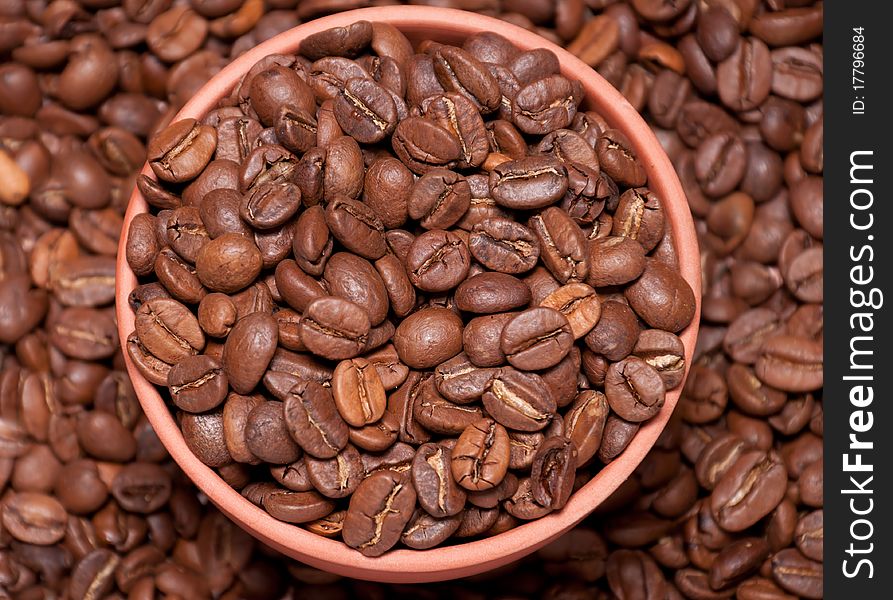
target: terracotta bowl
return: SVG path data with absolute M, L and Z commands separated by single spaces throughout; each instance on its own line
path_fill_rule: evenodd
M 584 519 L 625 480 L 648 453 L 665 426 L 678 401 L 682 385 L 668 394 L 662 411 L 643 426 L 623 454 L 607 466 L 574 495 L 563 510 L 486 539 L 427 550 L 395 549 L 378 558 L 368 558 L 338 541 L 322 538 L 299 527 L 276 520 L 241 496 L 191 453 L 163 398 L 132 364 L 124 351 L 127 367 L 143 410 L 171 456 L 206 496 L 236 523 L 262 541 L 289 556 L 320 569 L 355 578 L 387 582 L 413 583 L 437 581 L 473 575 L 510 563 L 542 547 Z M 358 20 L 386 21 L 404 32 L 414 43 L 426 39 L 458 44 L 475 32 L 490 31 L 503 35 L 522 49 L 550 48 L 559 58 L 564 75 L 582 81 L 586 94 L 586 107 L 601 113 L 610 125 L 624 131 L 647 169 L 649 185 L 663 200 L 665 212 L 672 227 L 681 273 L 700 299 L 699 253 L 691 215 L 682 189 L 670 161 L 645 122 L 620 93 L 585 64 L 566 51 L 535 34 L 496 19 L 462 11 L 418 6 L 395 6 L 350 11 L 315 20 L 278 35 L 236 59 L 211 80 L 183 108 L 174 120 L 190 117 L 200 119 L 217 104 L 258 60 L 270 54 L 294 53 L 305 37 L 332 27 L 347 25 Z M 134 328 L 134 315 L 128 305 L 128 295 L 138 283 L 125 258 L 126 233 L 134 216 L 149 209 L 139 191 L 134 191 L 126 214 L 117 265 L 117 318 L 122 345 Z M 699 306 L 692 324 L 680 334 L 686 349 L 686 363 L 690 364 L 698 329 Z M 142 173 L 153 176 L 147 164 Z

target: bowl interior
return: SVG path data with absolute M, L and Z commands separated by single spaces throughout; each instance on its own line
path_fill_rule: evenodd
M 192 454 L 161 395 L 139 372 L 123 352 L 140 403 L 164 445 L 182 469 L 223 512 L 256 537 L 280 551 L 309 565 L 350 577 L 397 583 L 428 582 L 473 575 L 507 564 L 539 548 L 580 522 L 627 478 L 651 448 L 665 426 L 679 398 L 681 385 L 669 393 L 662 411 L 643 426 L 623 454 L 607 466 L 574 495 L 563 510 L 491 538 L 421 551 L 397 548 L 378 558 L 367 558 L 339 541 L 322 538 L 296 526 L 278 521 L 242 497 Z M 294 53 L 303 38 L 317 32 L 363 19 L 390 22 L 415 42 L 425 39 L 458 44 L 475 32 L 490 31 L 502 34 L 523 49 L 547 48 L 558 54 L 564 75 L 582 81 L 587 96 L 585 106 L 602 114 L 608 123 L 626 133 L 647 170 L 650 187 L 663 199 L 666 215 L 671 226 L 681 274 L 693 288 L 698 305 L 692 324 L 680 334 L 686 349 L 686 365 L 690 364 L 697 334 L 700 305 L 700 279 L 699 256 L 693 223 L 682 188 L 668 159 L 646 123 L 614 88 L 581 61 L 557 46 L 532 33 L 499 20 L 468 12 L 420 6 L 394 6 L 351 11 L 318 19 L 276 36 L 235 60 L 210 81 L 179 113 L 175 120 L 188 117 L 201 118 L 232 90 L 242 75 L 259 59 L 270 54 Z M 116 302 L 118 324 L 122 345 L 134 328 L 134 315 L 128 304 L 128 295 L 138 283 L 125 258 L 126 233 L 131 219 L 149 208 L 137 189 L 130 200 L 118 255 Z M 154 177 L 147 164 L 142 172 Z

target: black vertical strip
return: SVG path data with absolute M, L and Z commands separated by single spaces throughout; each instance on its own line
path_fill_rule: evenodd
M 826 1 L 825 6 L 824 85 L 825 99 L 825 295 L 825 389 L 823 394 L 825 415 L 824 554 L 825 598 L 890 598 L 893 575 L 893 532 L 889 529 L 891 499 L 889 474 L 893 472 L 893 405 L 889 392 L 893 371 L 888 364 L 892 355 L 886 342 L 891 327 L 885 304 L 893 265 L 890 204 L 893 174 L 890 148 L 890 89 L 893 36 L 885 25 L 889 4 L 872 0 Z

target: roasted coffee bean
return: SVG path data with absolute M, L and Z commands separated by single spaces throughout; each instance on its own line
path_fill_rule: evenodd
M 554 510 L 559 510 L 564 507 L 572 491 L 577 458 L 577 451 L 573 442 L 563 437 L 551 437 L 544 440 L 538 449 L 533 461 L 530 478 L 531 493 L 535 501 L 542 506 Z
M 392 137 L 392 143 L 394 151 L 403 164 L 415 173 L 421 175 L 435 168 L 442 167 L 448 168 L 461 157 L 461 146 L 457 138 L 448 131 L 432 121 L 419 117 L 410 117 L 401 121 L 397 126 Z
M 665 388 L 658 372 L 639 357 L 628 357 L 610 366 L 605 379 L 605 394 L 612 410 L 625 420 L 633 422 L 640 422 L 654 416 L 663 406 L 665 395 Z
M 690 286 L 676 271 L 654 260 L 647 260 L 643 274 L 625 290 L 624 294 L 633 309 L 651 327 L 677 333 L 691 322 L 695 311 L 695 300 Z
M 463 512 L 449 517 L 440 518 L 434 517 L 425 511 L 417 509 L 401 535 L 400 540 L 403 544 L 411 548 L 419 550 L 431 548 L 442 543 L 456 533 L 463 521 Z
M 492 369 L 476 367 L 464 353 L 460 354 L 442 363 L 436 367 L 434 380 L 438 391 L 447 399 L 454 403 L 465 404 L 470 403 L 482 396 L 490 380 L 496 372 Z
M 784 495 L 787 472 L 779 457 L 773 452 L 751 451 L 743 453 L 717 484 L 711 496 L 710 505 L 717 523 L 727 531 L 741 531 L 758 521 L 776 507 Z
M 301 455 L 301 449 L 289 434 L 289 428 L 286 422 L 283 403 L 278 401 L 264 401 L 257 404 L 248 415 L 245 424 L 245 439 L 248 450 L 258 458 L 266 462 L 274 464 L 287 464 L 295 462 Z
M 148 147 L 148 157 L 153 170 L 158 177 L 165 181 L 182 182 L 195 178 L 211 159 L 216 148 L 218 134 L 214 128 L 197 123 L 194 119 L 185 119 L 172 124 L 152 139 Z
M 364 478 L 364 467 L 358 451 L 352 445 L 348 444 L 334 456 L 336 457 L 325 459 L 316 458 L 309 455 L 304 458 L 308 476 L 315 489 L 325 496 L 331 498 L 343 498 L 353 493 Z
M 461 175 L 450 170 L 437 168 L 429 171 L 420 177 L 414 184 L 408 200 L 408 217 L 419 221 L 422 227 L 429 229 L 445 229 L 455 224 L 469 208 L 471 199 L 471 191 L 467 180 Z
M 504 273 L 515 274 L 528 271 L 535 266 L 540 254 L 540 249 L 538 240 L 529 229 L 520 224 L 505 218 L 493 217 L 484 220 L 475 225 L 469 237 L 469 249 L 474 258 L 490 269 Z
M 451 231 L 431 230 L 417 237 L 410 247 L 406 259 L 406 266 L 410 280 L 418 289 L 429 292 L 442 292 L 453 288 L 466 278 L 470 264 L 470 253 L 467 243 Z
M 538 239 L 541 250 L 541 260 L 560 283 L 584 281 L 588 273 L 589 267 L 588 254 L 585 240 L 582 230 L 567 214 L 557 207 L 551 207 L 529 220 L 528 225 Z
M 459 405 L 449 401 L 441 396 L 436 389 L 433 378 L 429 378 L 420 389 L 419 396 L 413 407 L 415 421 L 427 430 L 436 433 L 451 435 L 458 435 L 469 425 L 482 417 L 482 412 L 479 407 Z
M 551 512 L 550 508 L 540 505 L 534 498 L 532 489 L 533 485 L 532 481 L 530 477 L 525 477 L 519 481 L 517 489 L 513 495 L 504 502 L 503 507 L 512 516 L 522 520 L 530 520 L 540 518 Z
M 632 187 L 639 187 L 645 184 L 646 174 L 635 153 L 628 138 L 621 131 L 614 129 L 610 129 L 602 132 L 597 141 L 596 150 L 601 169 L 614 181 L 620 184 Z
M 205 355 L 198 355 L 189 357 L 174 365 L 168 374 L 168 385 L 172 400 L 177 407 L 183 410 L 196 413 L 208 411 L 222 403 L 227 393 L 229 383 L 221 363 L 212 357 Z
M 351 360 L 346 360 L 339 363 L 334 372 L 332 380 L 332 392 L 335 404 L 340 414 L 349 425 L 356 427 L 361 427 L 378 421 L 384 412 L 386 405 L 386 398 L 385 391 L 374 365 L 364 358 L 356 358 Z
M 261 380 L 275 352 L 278 340 L 278 329 L 275 319 L 270 315 L 263 312 L 256 312 L 246 316 L 238 321 L 228 336 L 224 345 L 222 360 L 223 368 L 232 389 L 238 393 L 249 394 Z
M 507 432 L 503 426 L 488 418 L 483 418 L 465 429 L 452 452 L 451 472 L 453 479 L 466 490 L 478 491 L 491 488 L 499 484 L 507 472 L 509 460 L 509 441 Z
M 554 74 L 547 74 L 541 78 L 531 78 L 518 92 L 512 101 L 512 116 L 514 124 L 523 132 L 529 134 L 544 134 L 570 126 L 576 114 L 582 94 L 575 84 L 563 76 Z M 519 77 L 519 81 L 523 81 L 524 77 Z M 517 66 L 514 71 L 517 77 Z
M 717 66 L 717 86 L 720 100 L 733 111 L 747 111 L 759 106 L 769 94 L 773 77 L 773 67 L 770 52 L 766 45 L 759 39 L 751 37 L 742 38 L 735 51 Z
M 307 455 L 323 459 L 332 458 L 347 445 L 349 432 L 346 424 L 337 410 L 331 391 L 314 381 L 299 380 L 288 392 L 283 405 L 285 420 L 292 438 L 300 445 Z
M 450 309 L 433 307 L 424 309 L 412 314 L 399 325 L 394 335 L 394 345 L 402 362 L 412 368 L 420 369 L 431 368 L 458 354 L 462 349 L 462 320 Z
M 776 553 L 771 560 L 771 571 L 774 581 L 785 590 L 799 597 L 810 598 L 821 598 L 823 594 L 822 586 L 823 578 L 823 568 L 822 563 L 813 561 L 806 558 L 797 549 L 789 548 Z
M 471 277 L 458 286 L 455 293 L 456 306 L 461 310 L 474 313 L 498 313 L 525 306 L 530 302 L 530 289 L 524 282 L 508 274 L 487 272 Z
M 412 516 L 412 511 L 416 498 L 416 493 L 409 479 L 408 473 L 398 473 L 389 469 L 369 475 L 360 485 L 352 496 L 343 527 L 342 536 L 346 544 L 368 556 L 380 556 L 398 542 L 403 531 Z
M 313 353 L 331 360 L 351 358 L 361 353 L 365 348 L 370 328 L 369 317 L 363 309 L 349 301 L 334 297 L 323 297 L 315 300 L 309 304 L 301 320 L 300 336 L 307 349 Z
M 599 449 L 609 411 L 609 407 L 605 394 L 594 390 L 584 390 L 579 393 L 565 416 L 564 423 L 564 436 L 572 442 L 577 452 L 575 464 L 577 469 L 589 462 Z
M 633 350 L 640 334 L 639 326 L 635 314 L 625 303 L 613 300 L 609 300 L 603 304 L 600 318 L 593 329 L 584 337 L 585 344 L 594 352 L 602 355 L 609 360 L 618 361 L 629 355 Z
M 612 414 L 608 418 L 605 425 L 602 437 L 602 442 L 598 449 L 597 456 L 599 460 L 606 464 L 623 452 L 632 440 L 639 428 L 639 424 L 627 421 Z
M 13 538 L 25 543 L 41 545 L 51 545 L 61 540 L 65 533 L 67 514 L 62 505 L 53 497 L 43 494 L 31 492 L 13 493 L 6 498 L 0 511 L 0 517 L 5 528 Z
M 766 341 L 763 345 L 755 367 L 755 372 L 761 381 L 788 392 L 803 392 L 815 390 L 823 385 L 823 356 L 821 344 L 807 339 L 790 336 L 776 336 Z
M 451 471 L 452 452 L 449 448 L 436 444 L 429 443 L 421 446 L 417 452 L 412 464 L 411 477 L 419 503 L 425 511 L 433 517 L 442 518 L 456 515 L 461 512 L 465 504 L 466 492 L 455 483 Z
M 386 250 L 383 234 L 384 228 L 381 222 L 371 209 L 362 203 L 347 197 L 341 196 L 330 202 L 326 208 L 326 222 L 333 236 L 348 249 L 371 261 L 380 258 Z
M 333 502 L 314 491 L 299 492 L 282 489 L 275 489 L 274 485 L 272 490 L 263 497 L 262 503 L 265 510 L 276 519 L 290 523 L 305 523 L 322 518 L 331 513 L 335 506 Z
M 171 489 L 171 479 L 169 474 L 159 466 L 154 464 L 135 462 L 124 467 L 115 477 L 110 489 L 111 492 L 122 508 L 132 512 L 145 514 L 153 512 L 164 506 L 170 497 Z
M 564 315 L 557 310 L 545 307 L 531 308 L 517 315 L 504 326 L 500 339 L 501 349 L 507 359 L 514 367 L 526 370 L 544 369 L 556 365 L 570 350 L 574 339 L 571 327 Z
M 546 207 L 562 198 L 567 190 L 567 170 L 558 159 L 548 156 L 532 156 L 518 160 L 505 162 L 494 169 L 490 175 L 489 185 L 492 197 L 498 204 L 507 208 L 527 210 Z
M 513 430 L 526 431 L 538 431 L 547 426 L 552 419 L 555 412 L 555 401 L 550 390 L 539 375 L 507 367 L 497 371 L 487 383 L 482 397 L 483 405 L 496 421 Z

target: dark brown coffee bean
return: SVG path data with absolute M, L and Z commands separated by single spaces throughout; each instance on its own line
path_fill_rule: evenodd
M 308 305 L 301 321 L 300 337 L 307 348 L 313 353 L 331 360 L 351 358 L 358 355 L 364 351 L 370 328 L 369 317 L 363 309 L 349 301 L 334 297 L 323 297 L 315 300 Z
M 316 458 L 308 455 L 304 459 L 308 476 L 315 489 L 325 496 L 331 498 L 341 498 L 349 496 L 354 492 L 365 476 L 364 467 L 359 453 L 353 445 L 347 444 L 335 457 L 326 459 Z
M 543 369 L 556 365 L 569 351 L 573 343 L 573 336 L 570 325 L 564 315 L 558 311 L 547 307 L 537 307 L 520 313 L 506 324 L 501 333 L 501 349 L 511 364 L 517 368 L 527 370 Z
M 379 421 L 361 428 L 349 428 L 349 441 L 359 448 L 371 452 L 382 452 L 393 446 L 399 435 L 400 425 L 396 415 L 387 409 Z
M 412 511 L 416 498 L 416 494 L 409 480 L 408 474 L 386 470 L 371 475 L 362 482 L 352 497 L 344 522 L 342 537 L 349 546 L 358 550 L 367 556 L 378 556 L 390 549 L 400 538 L 406 524 L 412 516 Z
M 651 418 L 662 408 L 665 395 L 665 388 L 657 371 L 638 357 L 628 357 L 610 366 L 605 379 L 605 393 L 612 410 L 625 420 L 633 422 L 640 422 Z
M 621 454 L 627 447 L 639 429 L 640 424 L 626 421 L 612 414 L 606 420 L 602 438 L 602 442 L 598 450 L 597 455 L 598 459 L 606 464 Z
M 821 387 L 823 380 L 823 354 L 821 344 L 807 339 L 790 336 L 777 336 L 768 340 L 764 343 L 757 361 L 755 371 L 761 381 L 785 391 L 792 392 L 812 391 Z
M 464 509 L 466 492 L 455 483 L 450 469 L 452 456 L 450 449 L 440 445 L 428 443 L 421 446 L 417 452 L 412 464 L 411 472 L 413 485 L 416 491 L 419 503 L 426 512 L 435 517 L 441 518 L 459 514 Z
M 157 464 L 135 462 L 126 466 L 116 475 L 111 487 L 111 492 L 122 508 L 132 512 L 145 514 L 153 512 L 164 506 L 169 501 L 171 490 L 171 479 L 169 474 Z
M 392 145 L 395 153 L 404 165 L 417 174 L 421 175 L 434 168 L 443 167 L 448 168 L 462 156 L 459 140 L 447 130 L 441 127 L 432 121 L 421 117 L 410 117 L 401 121 L 397 126 L 392 137 Z
M 554 510 L 559 510 L 564 507 L 572 491 L 577 458 L 577 451 L 573 442 L 562 437 L 551 437 L 544 440 L 538 449 L 533 461 L 530 478 L 532 495 L 535 501 L 542 506 Z
M 640 163 L 629 139 L 621 131 L 614 129 L 610 129 L 603 132 L 598 139 L 596 150 L 601 169 L 617 183 L 631 187 L 639 187 L 645 184 L 647 178 L 644 168 Z
M 454 479 L 459 485 L 468 490 L 477 491 L 492 488 L 501 482 L 507 471 L 509 459 L 509 439 L 505 428 L 491 419 L 484 418 L 466 428 L 460 437 L 452 454 L 451 472 Z
M 773 452 L 751 451 L 743 454 L 719 481 L 711 497 L 711 508 L 718 524 L 728 531 L 740 531 L 750 526 L 774 509 L 784 495 L 787 472 L 778 455 Z
M 224 371 L 233 390 L 242 394 L 249 394 L 261 380 L 274 354 L 278 341 L 278 328 L 275 320 L 271 315 L 261 312 L 255 312 L 238 321 L 228 336 L 224 345 L 222 361 Z
M 547 426 L 552 419 L 556 409 L 555 401 L 550 390 L 540 376 L 507 367 L 496 372 L 487 384 L 482 399 L 485 409 L 501 424 L 514 430 L 525 431 L 538 431 Z
M 411 246 L 406 259 L 406 266 L 411 282 L 419 289 L 430 292 L 441 292 L 451 289 L 465 279 L 470 265 L 470 253 L 467 244 L 454 233 L 441 230 L 431 230 L 417 237 Z
M 248 415 L 245 424 L 245 438 L 248 450 L 262 461 L 274 464 L 287 464 L 295 462 L 301 455 L 301 449 L 289 434 L 289 430 L 284 413 L 283 403 L 278 401 L 265 401 L 257 404 Z
M 495 373 L 494 369 L 479 368 L 474 365 L 465 353 L 460 354 L 438 365 L 435 370 L 435 384 L 439 392 L 450 401 L 462 404 L 470 403 L 482 396 L 490 379 Z
M 821 563 L 810 560 L 805 557 L 796 549 L 789 548 L 779 552 L 772 557 L 771 564 L 771 573 L 775 582 L 787 591 L 799 597 L 808 598 L 821 598 L 823 594 L 822 584 L 823 580 L 823 568 Z
M 588 245 L 590 271 L 585 281 L 595 287 L 603 287 L 626 284 L 635 279 L 645 270 L 645 251 L 641 244 L 635 242 L 633 238 L 624 236 L 608 236 L 599 239 L 591 240 Z
M 425 511 L 417 509 L 401 535 L 400 541 L 408 547 L 419 550 L 431 548 L 444 542 L 456 533 L 463 521 L 464 513 L 459 513 L 450 517 L 440 518 L 434 517 Z
M 144 303 L 136 314 L 136 330 L 140 343 L 151 353 L 163 361 L 172 364 L 200 352 L 204 348 L 205 340 L 197 320 L 186 307 L 173 299 L 157 298 Z
M 371 260 L 379 259 L 385 252 L 386 248 L 383 235 L 384 227 L 379 219 L 369 207 L 362 203 L 347 197 L 342 196 L 329 203 L 326 209 L 326 221 L 333 236 L 349 250 Z
M 314 381 L 300 380 L 288 392 L 283 405 L 285 420 L 291 435 L 308 455 L 323 459 L 332 458 L 348 444 L 348 428 L 338 412 L 331 391 Z
M 648 260 L 643 275 L 625 290 L 624 294 L 637 314 L 651 327 L 674 332 L 678 332 L 689 324 L 694 316 L 695 301 L 690 285 L 674 270 L 653 260 Z
M 773 68 L 770 52 L 766 45 L 756 37 L 742 38 L 735 51 L 717 66 L 717 86 L 720 99 L 726 106 L 735 111 L 747 111 L 759 106 L 768 95 L 771 87 Z
M 65 534 L 67 515 L 61 504 L 54 498 L 44 494 L 29 492 L 13 493 L 6 498 L 0 511 L 0 517 L 5 528 L 10 534 L 14 538 L 25 543 L 43 545 L 51 545 L 61 540 Z
M 443 308 L 426 308 L 410 315 L 398 327 L 394 337 L 394 344 L 401 361 L 412 368 L 422 369 L 431 368 L 458 354 L 462 349 L 462 321 L 453 311 Z
M 173 366 L 168 375 L 168 385 L 173 402 L 178 408 L 191 412 L 203 412 L 213 409 L 221 403 L 226 396 L 228 388 L 228 380 L 220 362 L 210 356 L 202 355 L 189 357 Z
M 609 360 L 620 361 L 631 353 L 639 336 L 639 327 L 634 313 L 627 305 L 621 302 L 611 300 L 603 303 L 600 319 L 584 339 L 588 347 L 594 352 L 602 355 Z
M 518 160 L 505 162 L 491 172 L 489 183 L 492 197 L 499 205 L 514 209 L 533 209 L 545 207 L 562 198 L 567 190 L 567 170 L 559 160 L 550 156 L 532 156 Z
M 455 293 L 456 306 L 461 310 L 474 313 L 492 313 L 503 312 L 525 306 L 530 302 L 530 288 L 520 280 L 508 274 L 485 272 L 470 278 L 460 284 Z
M 307 274 L 317 277 L 322 274 L 333 249 L 333 240 L 325 220 L 325 213 L 323 208 L 318 205 L 307 209 L 299 216 L 295 226 L 295 233 L 293 241 L 293 250 L 297 264 Z
M 368 167 L 364 181 L 363 196 L 364 203 L 371 207 L 386 228 L 390 229 L 402 226 L 407 220 L 409 195 L 413 187 L 413 179 L 412 172 L 398 160 L 392 157 L 386 156 L 377 159 Z
M 216 148 L 217 134 L 214 128 L 197 123 L 194 119 L 185 119 L 172 124 L 153 138 L 148 147 L 148 157 L 153 170 L 158 177 L 164 180 L 177 183 L 190 180 L 196 177 L 211 159 Z
M 279 520 L 291 523 L 305 523 L 325 517 L 334 510 L 335 504 L 330 500 L 313 491 L 300 492 L 276 488 L 273 485 L 271 490 L 263 496 L 262 504 L 264 508 L 270 515 Z
M 397 108 L 389 91 L 373 80 L 366 78 L 352 78 L 347 81 L 334 103 L 334 113 L 338 123 L 347 135 L 351 136 L 361 143 L 371 144 L 379 142 L 392 133 L 398 122 Z
M 558 129 L 569 128 L 575 116 L 582 94 L 575 84 L 563 76 L 555 74 L 543 74 L 542 78 L 535 77 L 525 81 L 526 77 L 518 77 L 519 81 L 525 84 L 518 92 L 512 101 L 512 116 L 514 124 L 523 132 L 529 134 L 547 134 Z M 512 70 L 518 76 L 517 68 Z
M 529 229 L 520 224 L 505 218 L 494 217 L 486 219 L 475 225 L 469 238 L 469 249 L 472 255 L 487 268 L 500 272 L 514 274 L 528 271 L 535 266 L 540 253 L 538 240 Z

